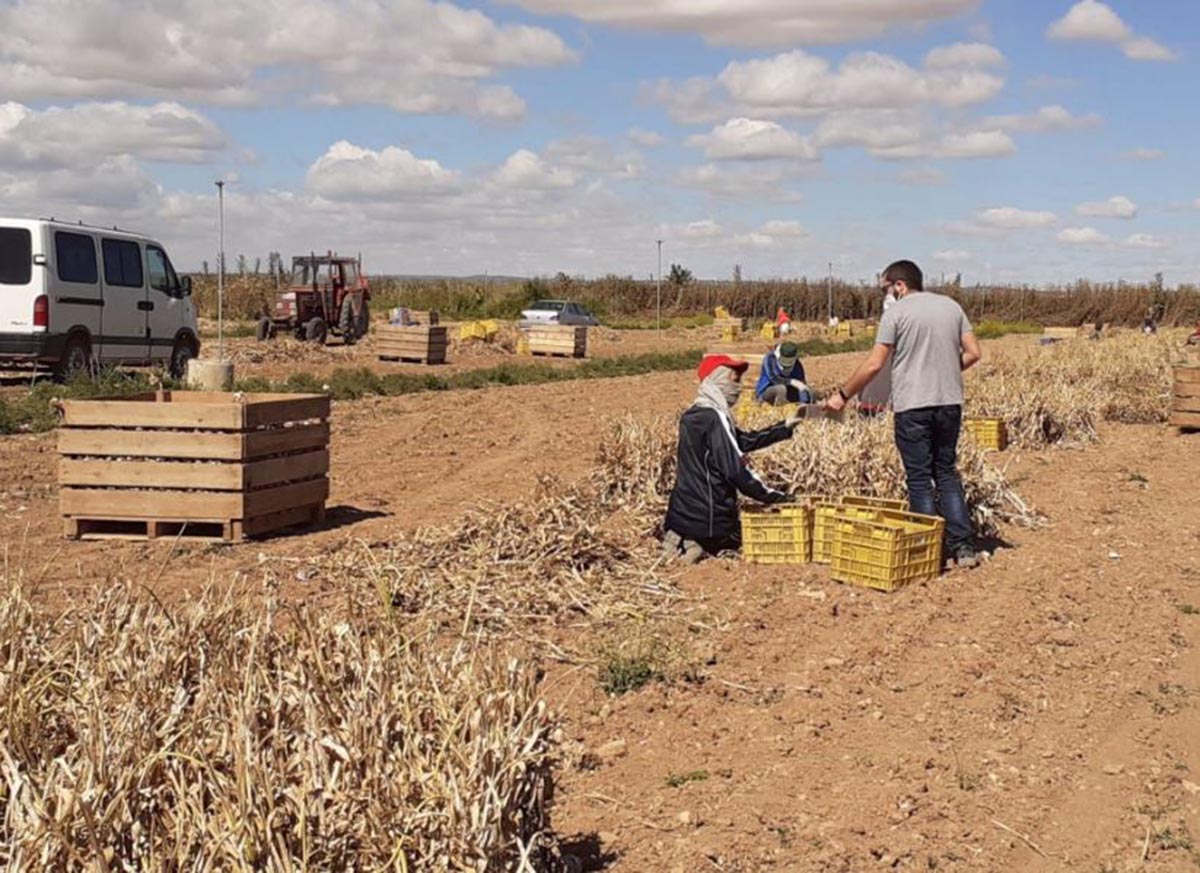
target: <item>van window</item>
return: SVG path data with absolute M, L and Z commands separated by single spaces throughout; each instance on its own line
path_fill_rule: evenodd
M 139 288 L 143 286 L 143 271 L 140 248 L 136 242 L 122 240 L 104 239 L 102 245 L 104 260 L 105 283 L 112 286 Z
M 0 228 L 0 284 L 17 285 L 24 285 L 30 282 L 32 274 L 32 242 L 30 230 L 21 228 Z
M 87 235 L 61 231 L 55 232 L 55 249 L 58 277 L 61 281 L 84 284 L 95 284 L 98 279 L 96 255 L 93 238 Z
M 148 245 L 146 251 L 150 286 L 155 289 L 171 295 L 176 294 L 180 286 L 178 278 L 165 252 L 160 247 Z

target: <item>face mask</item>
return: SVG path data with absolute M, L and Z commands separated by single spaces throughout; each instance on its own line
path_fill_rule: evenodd
M 740 396 L 742 390 L 742 386 L 740 382 L 731 378 L 722 382 L 721 389 L 723 394 L 730 407 L 734 406 L 737 402 Z

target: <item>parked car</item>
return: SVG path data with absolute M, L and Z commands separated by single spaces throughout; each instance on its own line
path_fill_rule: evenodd
M 591 326 L 599 326 L 599 321 L 582 305 L 571 301 L 551 300 L 539 300 L 523 311 L 518 325 L 523 328 L 538 325 Z
M 0 218 L 0 365 L 49 368 L 60 381 L 100 365 L 164 363 L 173 376 L 182 377 L 188 361 L 199 354 L 200 344 L 190 278 L 178 276 L 164 247 L 154 239 L 134 233 L 51 220 Z

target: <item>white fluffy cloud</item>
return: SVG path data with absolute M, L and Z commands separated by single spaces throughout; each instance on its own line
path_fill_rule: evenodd
M 358 147 L 346 141 L 338 141 L 309 168 L 306 181 L 309 190 L 330 199 L 345 200 L 378 200 L 393 201 L 416 195 L 425 195 L 435 192 L 453 190 L 459 183 L 458 174 L 441 166 L 437 161 L 417 158 L 407 150 L 392 146 L 376 151 Z
M 525 104 L 510 88 L 485 81 L 504 69 L 567 63 L 575 54 L 552 32 L 544 28 L 498 24 L 481 12 L 430 0 L 229 0 L 217 7 L 203 0 L 177 0 L 173 3 L 143 3 L 126 0 L 25 0 L 0 7 L 0 72 L 7 96 L 18 99 L 135 97 L 183 99 L 212 104 L 248 105 L 273 97 L 294 96 L 328 104 L 376 103 L 415 113 L 461 113 L 502 120 L 521 117 Z
M 1091 129 L 1102 125 L 1102 119 L 1098 114 L 1092 113 L 1080 116 L 1072 114 L 1069 110 L 1059 105 L 1049 105 L 1040 108 L 1032 113 L 1024 115 L 1015 115 L 993 116 L 986 119 L 984 124 L 1001 130 L 1013 132 L 1063 132 Z
M 987 101 L 1004 88 L 1004 78 L 994 69 L 1003 63 L 1003 56 L 993 47 L 980 44 L 959 44 L 931 50 L 922 68 L 913 67 L 892 56 L 875 52 L 859 52 L 848 55 L 837 65 L 800 49 L 762 58 L 731 62 L 715 77 L 694 77 L 680 81 L 662 79 L 642 85 L 641 98 L 665 106 L 673 119 L 686 124 L 706 123 L 736 115 L 766 119 L 803 118 L 835 111 L 872 109 L 881 110 L 927 106 L 955 109 Z
M 716 1 L 692 2 L 684 0 L 504 0 L 534 12 L 571 15 L 589 21 L 638 29 L 698 33 L 711 43 L 750 46 L 806 45 L 855 41 L 879 36 L 896 27 L 912 27 L 950 18 L 975 8 L 980 0 L 820 0 L 816 3 L 793 0 L 741 0 L 735 5 Z
M 940 250 L 934 252 L 932 255 L 933 260 L 943 263 L 948 263 L 952 264 L 969 262 L 972 258 L 972 254 L 968 251 L 964 250 Z
M 977 214 L 976 221 L 981 226 L 998 229 L 1011 230 L 1047 227 L 1056 224 L 1057 218 L 1053 212 L 1045 211 L 1032 211 L 1011 207 L 997 207 L 984 210 Z
M 1149 148 L 1145 147 L 1139 147 L 1124 153 L 1124 157 L 1130 160 L 1141 161 L 1151 161 L 1160 160 L 1166 157 L 1166 152 L 1160 149 Z
M 1076 207 L 1076 213 L 1082 216 L 1121 219 L 1129 220 L 1135 218 L 1138 212 L 1138 207 L 1131 199 L 1122 195 L 1117 195 L 1103 201 L 1086 202 Z
M 1143 233 L 1138 233 L 1128 236 L 1121 244 L 1129 248 L 1152 249 L 1160 249 L 1165 247 L 1166 243 L 1160 240 L 1152 235 Z
M 1068 227 L 1059 232 L 1057 239 L 1061 242 L 1069 245 L 1088 246 L 1103 246 L 1111 243 L 1110 238 L 1093 227 Z
M 783 238 L 802 238 L 808 236 L 808 232 L 800 222 L 792 220 L 772 220 L 765 223 L 759 228 L 759 232 L 772 237 Z
M 512 154 L 494 173 L 493 180 L 502 187 L 532 190 L 548 190 L 569 188 L 577 184 L 579 180 L 575 173 L 565 168 L 552 166 L 538 154 L 526 149 L 520 149 Z
M 774 159 L 808 161 L 819 160 L 819 152 L 807 138 L 774 122 L 742 118 L 734 118 L 708 133 L 690 137 L 687 142 L 689 146 L 703 149 L 707 158 L 714 160 L 770 160 Z
M 1064 17 L 1052 23 L 1047 30 L 1048 37 L 1061 40 L 1117 43 L 1128 58 L 1141 61 L 1172 61 L 1178 59 L 1174 52 L 1148 37 L 1137 35 L 1129 25 L 1109 6 L 1099 0 L 1079 0 L 1068 11 Z
M 136 106 L 121 102 L 89 103 L 37 110 L 18 103 L 0 103 L 0 165 L 39 169 L 73 166 L 81 162 L 123 156 L 175 163 L 204 163 L 214 159 L 228 148 L 229 143 L 223 132 L 209 119 L 176 103 L 161 103 L 149 106 Z
M 788 175 L 781 163 L 738 164 L 725 162 L 720 164 L 710 162 L 696 166 L 683 168 L 674 178 L 674 183 L 684 188 L 700 191 L 713 197 L 735 200 L 750 197 L 760 200 L 797 202 L 803 198 L 800 193 L 788 187 Z

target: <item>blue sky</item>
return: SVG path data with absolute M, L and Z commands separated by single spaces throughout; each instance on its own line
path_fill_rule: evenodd
M 185 269 L 215 258 L 214 178 L 227 178 L 227 251 L 255 257 L 330 247 L 360 252 L 376 273 L 651 275 L 657 238 L 664 239 L 664 260 L 684 263 L 701 276 L 787 277 L 824 274 L 828 261 L 847 279 L 866 279 L 895 257 L 913 257 L 934 274 L 962 272 L 966 280 L 1047 283 L 1077 278 L 1144 280 L 1161 269 L 1170 283 L 1200 280 L 1200 178 L 1190 145 L 1200 133 L 1194 90 L 1200 46 L 1200 3 L 1117 0 L 706 0 L 515 0 L 445 3 L 422 0 L 229 0 L 217 7 L 200 0 L 0 0 L 0 213 L 62 216 L 139 228 L 163 238 Z

